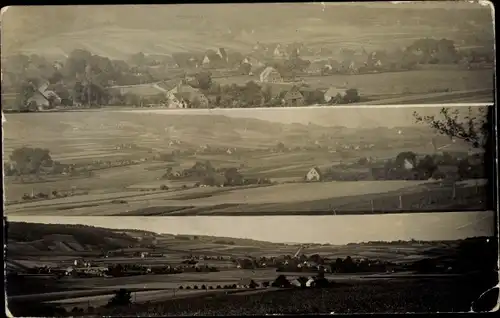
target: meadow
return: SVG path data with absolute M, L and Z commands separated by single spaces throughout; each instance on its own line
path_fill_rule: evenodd
M 67 164 L 92 165 L 97 161 L 134 160 L 134 164 L 119 164 L 115 166 L 91 166 L 92 175 L 55 175 L 34 177 L 20 176 L 5 177 L 6 214 L 105 215 L 179 215 L 275 212 L 282 211 L 287 213 L 319 210 L 329 213 L 334 210 L 357 211 L 362 197 L 363 210 L 409 210 L 428 194 L 430 181 L 350 181 L 302 183 L 304 176 L 313 166 L 346 164 L 355 162 L 362 157 L 372 157 L 382 160 L 393 158 L 402 151 L 412 151 L 423 154 L 432 152 L 432 145 L 426 141 L 437 136 L 430 130 L 409 128 L 406 136 L 391 135 L 391 129 L 376 132 L 315 125 L 290 124 L 253 119 L 201 114 L 186 115 L 148 112 L 102 111 L 72 113 L 30 114 L 8 114 L 5 129 L 4 153 L 7 159 L 14 149 L 25 146 L 48 148 L 53 159 Z M 189 179 L 170 180 L 162 178 L 168 167 L 177 172 L 192 167 L 195 163 L 208 161 L 217 169 L 236 167 L 245 178 L 268 178 L 273 184 L 221 188 L 215 187 L 193 188 L 199 180 Z M 31 193 L 51 193 L 71 191 L 74 195 L 43 200 L 23 201 L 21 196 Z M 375 147 L 337 153 L 338 144 L 371 143 L 375 143 Z M 483 190 L 471 185 L 465 190 L 456 191 L 457 197 L 479 197 Z M 390 204 L 379 198 L 372 208 L 366 198 L 386 192 Z M 421 198 L 406 199 L 398 206 L 398 196 L 412 193 Z M 452 192 L 451 186 L 443 186 L 436 194 L 440 191 L 450 196 Z M 288 151 L 275 151 L 276 146 L 282 140 Z M 156 155 L 175 153 L 166 161 L 159 160 Z M 437 205 L 429 200 L 420 209 L 432 209 Z M 452 147 L 466 152 L 468 146 L 456 143 Z M 208 146 L 219 149 L 208 153 L 200 149 Z M 447 139 L 443 137 L 439 142 L 446 146 Z M 470 205 L 470 209 L 481 207 L 475 203 Z M 446 208 L 450 202 L 440 202 Z

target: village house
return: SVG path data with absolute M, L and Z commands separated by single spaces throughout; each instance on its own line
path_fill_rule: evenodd
M 35 105 L 39 111 L 41 110 L 53 107 L 61 103 L 61 98 L 53 91 L 48 89 L 49 85 L 48 83 L 44 83 L 36 90 L 30 98 L 26 101 L 27 105 Z
M 322 181 L 322 173 L 319 167 L 314 167 L 310 169 L 306 175 L 305 178 L 306 181 Z
M 290 91 L 286 92 L 283 98 L 282 102 L 284 106 L 303 106 L 304 104 L 304 97 L 298 89 L 299 88 L 293 87 Z
M 272 83 L 283 82 L 283 79 L 281 75 L 275 68 L 271 67 L 268 67 L 264 69 L 260 75 L 260 82 L 268 82 Z
M 346 94 L 347 89 L 343 88 L 330 87 L 324 94 L 324 98 L 326 102 L 330 102 L 331 101 L 338 96 L 339 96 L 342 98 L 347 95 Z
M 287 56 L 286 51 L 282 49 L 280 44 L 277 44 L 273 51 L 273 55 L 276 57 L 285 57 Z
M 321 60 L 317 61 L 312 61 L 308 67 L 307 66 L 306 72 L 310 74 L 321 74 L 322 70 L 326 67 L 327 67 L 328 61 L 324 61 Z
M 169 108 L 186 108 L 185 105 L 190 104 L 188 105 L 204 108 L 208 106 L 209 102 L 208 98 L 199 90 L 191 86 L 186 84 L 186 81 L 182 81 L 175 87 L 167 92 L 167 96 L 169 103 Z

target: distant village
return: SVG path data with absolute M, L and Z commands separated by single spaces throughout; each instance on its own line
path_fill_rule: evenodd
M 251 52 L 245 53 L 230 51 L 224 48 L 210 49 L 204 52 L 183 52 L 167 55 L 136 53 L 128 61 L 112 60 L 81 49 L 75 50 L 63 61 L 53 61 L 41 56 L 20 54 L 7 57 L 3 60 L 3 81 L 2 104 L 5 111 L 36 111 L 111 106 L 156 107 L 171 108 L 219 108 L 301 106 L 320 104 L 345 104 L 358 102 L 364 99 L 356 87 L 351 87 L 347 81 L 340 85 L 334 86 L 322 81 L 322 77 L 337 74 L 359 75 L 373 73 L 408 71 L 425 64 L 449 64 L 458 65 L 466 69 L 488 67 L 492 62 L 491 54 L 476 50 L 458 50 L 452 40 L 419 39 L 409 46 L 390 50 L 341 49 L 337 50 L 325 47 L 313 49 L 302 43 L 256 43 Z M 308 83 L 311 78 L 316 79 L 315 83 Z

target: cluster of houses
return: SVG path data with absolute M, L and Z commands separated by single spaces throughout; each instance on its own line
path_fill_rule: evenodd
M 217 103 L 219 95 L 205 92 L 189 84 L 190 80 L 181 79 L 174 85 L 169 81 L 151 84 L 146 84 L 126 86 L 114 86 L 109 88 L 119 90 L 122 95 L 133 94 L 147 100 L 149 98 L 160 98 L 161 100 L 157 103 L 148 103 L 140 102 L 140 107 L 161 107 L 175 109 L 198 108 L 206 108 L 219 107 Z M 262 106 L 265 106 L 264 94 L 271 94 L 270 99 L 275 101 L 282 106 L 304 106 L 308 104 L 310 94 L 320 94 L 321 98 L 314 97 L 317 103 L 331 103 L 336 97 L 344 98 L 347 94 L 348 89 L 346 85 L 343 87 L 332 87 L 325 89 L 314 89 L 301 82 L 297 83 L 289 83 L 285 82 L 279 72 L 274 67 L 267 67 L 260 75 L 260 82 L 256 82 L 262 88 Z

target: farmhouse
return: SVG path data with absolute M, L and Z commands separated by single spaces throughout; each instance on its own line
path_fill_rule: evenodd
M 342 97 L 346 96 L 346 90 L 347 89 L 343 88 L 330 87 L 324 94 L 324 98 L 326 102 L 330 102 L 333 99 L 339 95 Z
M 308 172 L 305 177 L 306 181 L 322 181 L 322 173 L 319 167 L 312 167 Z
M 185 104 L 182 103 L 187 103 L 193 106 L 198 106 L 202 108 L 208 106 L 209 102 L 208 98 L 201 92 L 197 89 L 190 86 L 185 83 L 185 81 L 181 81 L 176 87 L 167 92 L 167 97 L 169 101 L 169 108 L 171 104 L 173 108 L 186 108 L 184 107 L 177 107 Z M 198 105 L 192 105 L 196 103 Z
M 304 97 L 298 89 L 299 88 L 293 87 L 290 91 L 286 92 L 286 93 L 283 98 L 283 102 L 284 106 L 300 106 L 304 105 Z
M 319 60 L 321 61 L 314 61 L 307 67 L 306 72 L 310 74 L 320 74 L 323 69 L 325 68 L 328 63 L 328 62 Z
M 260 75 L 260 82 L 269 82 L 273 83 L 282 82 L 283 80 L 281 75 L 275 68 L 271 67 L 268 67 L 264 69 Z
M 27 101 L 27 105 L 33 104 L 37 106 L 39 110 L 46 108 L 52 107 L 61 102 L 61 98 L 53 91 L 48 89 L 49 83 L 45 83 L 39 87 Z
M 280 44 L 277 44 L 275 48 L 274 47 L 273 55 L 276 57 L 284 57 L 286 56 L 286 52 L 283 50 L 282 49 Z

